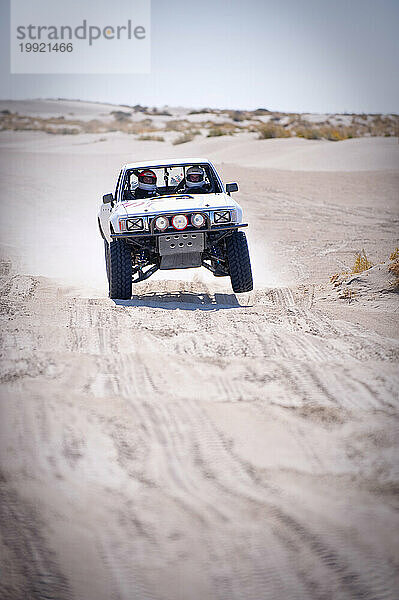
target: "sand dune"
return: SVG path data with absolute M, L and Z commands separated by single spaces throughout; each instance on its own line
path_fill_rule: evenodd
M 332 599 L 394 600 L 399 585 L 397 528 L 398 394 L 398 294 L 385 264 L 334 287 L 330 275 L 351 268 L 356 252 L 364 248 L 373 263 L 383 263 L 398 244 L 398 138 L 359 139 L 336 143 L 304 140 L 254 140 L 250 136 L 201 139 L 175 147 L 169 142 L 142 142 L 123 134 L 66 136 L 0 131 L 2 340 L 0 426 L 0 545 L 2 556 L 1 598 L 116 599 Z M 96 212 L 101 194 L 113 188 L 120 163 L 143 157 L 186 155 L 205 155 L 216 161 L 225 181 L 240 181 L 240 199 L 250 224 L 248 232 L 255 276 L 255 290 L 248 294 L 234 295 L 227 281 L 200 270 L 162 274 L 136 286 L 131 301 L 114 301 L 107 299 L 102 244 L 97 231 Z M 89 115 L 103 107 L 80 107 Z M 345 285 L 358 294 L 341 294 Z

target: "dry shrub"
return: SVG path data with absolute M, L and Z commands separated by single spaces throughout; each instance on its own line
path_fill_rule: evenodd
M 322 137 L 330 141 L 341 141 L 347 138 L 346 137 L 346 136 L 342 134 L 340 130 L 336 128 L 330 127 L 324 127 L 323 130 Z
M 330 124 L 325 126 L 321 126 L 318 130 L 320 137 L 326 139 L 330 141 L 339 141 L 356 137 L 356 131 L 351 127 L 340 125 L 331 126 Z
M 308 139 L 326 139 L 332 141 L 339 141 L 356 137 L 373 136 L 383 136 L 388 137 L 397 135 L 399 120 L 396 115 L 389 115 L 385 116 L 377 115 L 372 115 L 370 120 L 364 119 L 364 115 L 353 115 L 351 125 L 333 124 L 328 120 L 316 126 L 299 117 L 290 121 L 289 126 L 294 130 L 297 137 L 302 137 Z M 341 118 L 337 115 L 337 119 Z
M 351 274 L 351 272 L 349 271 L 343 271 L 333 274 L 330 278 L 330 283 L 334 284 L 332 286 L 336 288 L 340 287 L 343 282 L 347 281 L 347 280 Z
M 355 260 L 354 264 L 352 268 L 352 273 L 360 273 L 365 271 L 369 269 L 373 266 L 371 262 L 368 259 L 364 250 L 364 249 L 359 253 L 357 254 Z
M 210 130 L 209 131 L 208 137 L 213 137 L 223 135 L 232 135 L 241 129 L 241 127 L 232 123 L 228 122 L 217 123 L 210 121 L 206 121 L 205 123 L 201 123 L 201 125 Z
M 96 119 L 91 119 L 93 120 L 88 121 L 83 124 L 84 128 L 85 133 L 102 133 L 108 130 L 108 127 L 102 122 Z
M 195 136 L 195 133 L 186 132 L 182 134 L 171 143 L 174 145 L 176 145 L 189 142 L 193 140 Z
M 223 123 L 212 126 L 209 130 L 207 137 L 217 137 L 227 135 L 232 135 L 238 130 L 237 126 L 234 125 L 230 123 Z
M 395 262 L 389 266 L 389 271 L 394 274 L 395 278 L 395 282 L 394 284 L 396 288 L 399 288 L 399 260 L 395 260 Z
M 272 112 L 267 109 L 263 108 L 259 108 L 255 110 L 254 109 L 253 114 L 256 116 L 262 116 L 267 115 L 271 113 Z
M 17 113 L 13 113 L 7 112 L 3 112 L 0 118 L 1 130 L 22 131 L 41 131 L 53 134 L 60 133 L 58 134 L 80 133 L 81 129 L 80 128 L 81 122 L 76 120 L 67 120 L 63 117 L 42 118 L 40 117 L 22 116 Z
M 293 128 L 297 137 L 301 137 L 307 139 L 326 139 L 330 141 L 339 141 L 359 136 L 356 128 L 343 125 L 331 125 L 328 120 L 318 126 L 314 126 L 300 118 L 293 121 Z
M 220 110 L 207 108 L 203 108 L 201 109 L 197 109 L 189 111 L 189 115 L 207 114 L 218 114 Z
M 356 291 L 349 288 L 347 288 L 343 290 L 342 291 L 338 297 L 341 299 L 346 299 L 350 303 L 354 300 L 357 292 Z
M 159 129 L 152 124 L 152 120 L 147 118 L 142 120 L 138 122 L 120 122 L 115 125 L 115 122 L 110 124 L 111 129 L 109 131 L 120 131 L 129 134 L 145 134 L 155 132 L 159 132 Z
M 151 108 L 153 109 L 147 109 L 143 111 L 144 113 L 148 115 L 161 116 L 172 116 L 172 114 L 168 111 L 165 109 L 159 109 L 155 107 Z
M 69 127 L 57 128 L 48 127 L 43 130 L 44 131 L 49 134 L 68 135 L 75 135 L 80 133 L 80 130 L 77 128 L 67 128 Z
M 395 128 L 397 128 L 397 119 L 391 119 L 388 115 L 384 116 L 380 115 L 375 115 L 367 127 L 367 132 L 372 136 L 380 136 L 389 137 L 395 135 Z
M 22 116 L 15 113 L 0 115 L 0 129 L 18 131 L 41 131 L 52 134 L 103 133 L 119 131 L 130 134 L 141 134 L 159 131 L 154 126 L 150 118 L 145 118 L 138 122 L 134 122 L 121 111 L 113 111 L 118 117 L 110 121 L 102 121 L 98 119 L 93 119 L 88 121 L 66 118 L 64 116 L 47 118 Z M 121 114 L 126 116 L 121 118 Z
M 143 141 L 153 141 L 164 142 L 165 140 L 163 136 L 155 135 L 140 135 L 138 138 L 138 140 Z
M 131 116 L 131 114 L 130 112 L 118 111 L 112 111 L 110 114 L 113 116 L 116 121 L 123 121 L 130 120 Z
M 295 132 L 297 137 L 301 137 L 307 139 L 309 139 L 318 140 L 322 138 L 322 136 L 319 129 L 313 128 L 300 127 L 295 130 Z
M 291 136 L 290 130 L 280 125 L 275 124 L 271 123 L 267 123 L 259 127 L 258 131 L 259 131 L 258 139 L 286 138 Z
M 214 129 L 210 129 L 207 135 L 207 137 L 218 137 L 222 136 L 227 135 L 227 132 L 224 130 L 220 128 L 212 128 Z
M 187 129 L 187 128 L 191 126 L 190 122 L 186 120 L 181 120 L 175 119 L 166 123 L 165 128 L 165 130 L 170 131 L 183 131 Z
M 232 111 L 227 111 L 225 114 L 235 122 L 241 122 L 247 119 L 248 117 L 246 112 L 241 110 L 230 110 Z
M 391 260 L 395 260 L 399 259 L 399 249 L 397 246 L 395 249 L 390 255 L 389 259 Z

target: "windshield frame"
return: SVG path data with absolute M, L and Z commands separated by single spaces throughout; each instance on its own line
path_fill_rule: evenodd
M 185 174 L 187 167 L 195 166 L 199 166 L 203 168 L 211 184 L 211 189 L 207 193 L 224 193 L 224 186 L 214 166 L 209 162 L 198 162 L 188 161 L 186 162 L 179 162 L 173 163 L 148 166 L 144 163 L 138 167 L 126 167 L 121 184 L 119 187 L 118 201 L 127 201 L 123 199 L 124 191 L 129 188 L 131 173 L 137 174 L 137 172 L 147 169 L 154 170 L 161 170 L 165 176 L 165 169 L 169 170 L 173 168 L 182 168 L 185 178 Z M 181 194 L 188 195 L 187 191 L 174 194 L 166 190 L 164 194 L 159 194 L 158 198 L 167 197 L 173 197 L 183 195 Z

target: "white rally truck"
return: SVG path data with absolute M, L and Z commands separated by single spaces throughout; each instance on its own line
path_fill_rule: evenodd
M 205 159 L 143 161 L 124 165 L 120 172 L 114 193 L 105 194 L 98 216 L 98 224 L 105 248 L 105 257 L 110 299 L 130 299 L 132 294 L 132 284 L 145 280 L 158 270 L 205 267 L 218 277 L 230 276 L 233 291 L 237 293 L 253 290 L 253 283 L 249 253 L 245 233 L 240 230 L 248 225 L 243 222 L 241 206 L 231 197 L 231 193 L 238 191 L 238 183 L 223 183 L 212 163 Z M 149 172 L 156 175 L 156 189 L 146 196 L 140 188 L 141 175 Z M 202 172 L 203 181 L 201 187 L 190 186 L 189 173 Z

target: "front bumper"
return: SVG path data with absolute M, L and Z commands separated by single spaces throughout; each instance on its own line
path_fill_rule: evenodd
M 181 232 L 174 231 L 164 232 L 159 232 L 159 233 L 144 231 L 132 233 L 133 232 L 120 233 L 116 234 L 111 233 L 111 238 L 114 239 L 124 238 L 126 239 L 143 238 L 147 238 L 170 235 L 174 235 L 176 233 L 210 233 L 225 232 L 231 230 L 235 230 L 241 228 L 248 227 L 248 223 L 244 223 L 240 224 L 221 226 L 215 226 L 211 228 L 186 231 L 184 230 Z

